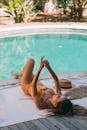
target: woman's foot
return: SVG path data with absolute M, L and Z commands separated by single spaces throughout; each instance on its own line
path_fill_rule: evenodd
M 19 79 L 20 77 L 19 73 L 17 72 L 18 73 L 11 72 L 11 74 L 14 78 L 15 79 Z

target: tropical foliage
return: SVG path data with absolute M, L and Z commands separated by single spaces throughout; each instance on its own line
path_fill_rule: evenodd
M 67 7 L 69 9 L 69 13 L 70 17 L 71 18 L 76 21 L 80 21 L 80 20 L 82 17 L 82 13 L 85 6 L 86 4 L 87 6 L 87 0 L 57 0 L 58 4 L 58 7 L 63 8 L 63 13 L 66 14 L 67 12 Z
M 75 21 L 80 21 L 80 20 L 82 17 L 82 13 L 85 6 L 86 4 L 87 6 L 87 0 L 56 0 L 57 2 L 57 4 L 58 8 L 63 10 L 63 14 L 66 15 L 68 14 L 69 17 Z M 43 9 L 44 4 L 48 1 L 51 1 L 49 0 L 35 0 L 33 1 L 39 3 L 37 5 L 38 9 Z M 53 1 L 55 0 L 50 0 Z
M 37 6 L 35 7 L 39 10 L 43 10 L 44 6 L 44 4 L 49 0 L 33 0 L 35 5 Z
M 57 0 L 58 6 L 59 8 L 63 8 L 63 13 L 66 14 L 67 10 L 66 9 L 68 5 L 70 0 Z
M 33 16 L 37 15 L 35 13 L 35 7 L 32 0 L 3 0 L 3 5 L 6 9 L 6 11 L 9 15 L 13 17 L 16 23 L 23 22 L 27 22 L 27 20 L 30 20 Z
M 6 12 L 11 16 L 13 17 L 16 23 L 20 22 L 24 22 L 31 21 L 33 16 L 34 18 L 37 14 L 37 12 L 35 12 L 40 10 L 43 11 L 44 6 L 46 2 L 51 1 L 49 0 L 2 0 L 2 2 L 5 8 L 6 8 Z M 61 10 L 63 11 L 61 11 L 63 16 L 67 16 L 70 20 L 71 18 L 71 21 L 80 21 L 82 18 L 82 13 L 85 6 L 86 4 L 87 6 L 87 0 L 55 0 L 57 4 L 57 9 Z M 53 1 L 55 4 L 54 0 L 50 0 Z
M 80 20 L 82 17 L 82 13 L 84 8 L 87 3 L 87 0 L 70 0 L 70 3 L 71 1 L 69 8 L 70 6 L 71 12 L 70 14 L 71 18 L 72 18 L 76 21 L 80 21 Z

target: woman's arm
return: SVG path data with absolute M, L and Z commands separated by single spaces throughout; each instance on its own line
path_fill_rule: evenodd
M 33 96 L 34 98 L 37 94 L 37 82 L 42 69 L 44 66 L 43 57 L 42 57 L 40 62 L 40 66 L 36 74 L 35 76 L 34 74 L 33 82 L 32 80 L 33 86 L 32 85 L 33 88 Z
M 32 88 L 33 87 L 32 89 L 33 95 L 32 94 L 33 98 L 33 99 L 36 105 L 39 109 L 44 109 L 45 108 L 45 104 L 43 100 L 42 101 L 41 97 L 38 96 L 37 89 L 37 82 L 42 69 L 44 66 L 42 59 L 40 65 L 40 66 L 38 71 L 34 77 L 33 82 L 32 80 L 33 84 Z
M 52 76 L 54 80 L 55 85 L 57 94 L 59 94 L 60 97 L 62 95 L 61 92 L 61 91 L 59 83 L 59 80 L 55 73 L 49 64 L 50 63 L 46 60 L 45 59 L 44 64 Z

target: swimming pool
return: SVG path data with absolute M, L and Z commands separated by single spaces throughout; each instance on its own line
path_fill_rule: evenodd
M 45 56 L 46 59 L 48 59 L 51 65 L 55 72 L 63 72 L 82 71 L 87 71 L 87 60 L 86 62 L 87 56 L 87 37 L 86 35 L 72 34 L 41 34 L 39 35 L 31 35 L 19 36 L 4 38 L 0 38 L 0 79 L 4 79 L 9 78 L 11 77 L 10 73 L 12 72 L 10 71 L 17 71 L 21 70 L 25 63 L 27 59 L 32 57 L 33 58 L 35 59 L 36 63 L 34 71 L 35 71 L 35 73 L 38 68 L 41 56 Z M 48 72 L 46 70 L 42 72 L 44 73 Z

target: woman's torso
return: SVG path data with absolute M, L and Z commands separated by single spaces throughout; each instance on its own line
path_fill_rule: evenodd
M 47 108 L 47 105 L 50 109 L 52 106 L 50 98 L 51 100 L 51 98 L 55 93 L 53 89 L 45 87 L 42 83 L 38 81 L 37 86 L 37 93 L 39 97 L 43 100 L 43 104 L 41 105 L 46 105 Z M 22 82 L 21 85 L 21 87 L 25 94 L 31 96 L 32 98 L 33 94 L 32 84 L 33 86 L 32 82 L 30 83 L 26 85 L 25 86 Z

